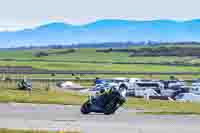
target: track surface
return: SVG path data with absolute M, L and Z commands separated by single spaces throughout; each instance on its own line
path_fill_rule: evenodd
M 23 104 L 10 103 L 8 104 L 0 104 L 0 128 L 30 129 L 37 129 L 58 130 L 62 129 L 69 130 L 79 130 L 84 133 L 178 133 L 176 132 L 185 133 L 200 133 L 200 116 L 182 116 L 164 115 L 160 116 L 156 115 L 136 115 L 136 110 L 120 109 L 115 115 L 107 116 L 101 114 L 81 115 L 79 111 L 80 106 L 72 106 L 50 105 Z

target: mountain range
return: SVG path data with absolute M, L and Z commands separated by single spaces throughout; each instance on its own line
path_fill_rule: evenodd
M 200 19 L 191 20 L 185 21 L 161 20 L 144 21 L 126 20 L 118 20 L 108 19 L 106 20 L 101 20 L 87 24 L 81 25 L 73 25 L 61 22 L 51 23 L 39 26 L 31 29 L 27 29 L 16 31 L 4 31 L 0 32 L 0 47 L 8 47 L 31 46 L 29 45 L 36 46 L 54 44 L 63 44 L 90 43 L 113 42 L 125 42 L 130 41 L 134 42 L 145 41 L 149 41 L 149 40 L 153 41 L 172 42 L 195 41 L 200 42 Z

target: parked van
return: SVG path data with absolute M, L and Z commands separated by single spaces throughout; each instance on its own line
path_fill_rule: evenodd
M 149 94 L 149 96 L 156 96 L 160 95 L 162 89 L 163 91 L 164 87 L 163 84 L 157 81 L 145 81 L 141 80 L 141 81 L 132 82 L 132 84 L 130 88 L 129 87 L 128 92 L 135 96 L 143 96 L 147 94 L 145 93 L 150 91 L 145 91 L 148 90 L 154 90 L 150 93 Z

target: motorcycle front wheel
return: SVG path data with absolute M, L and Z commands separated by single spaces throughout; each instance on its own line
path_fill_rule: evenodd
M 87 101 L 82 105 L 81 110 L 80 110 L 82 114 L 89 114 L 90 112 L 90 105 L 89 100 Z

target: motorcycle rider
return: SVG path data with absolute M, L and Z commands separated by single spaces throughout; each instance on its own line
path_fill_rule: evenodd
M 32 90 L 32 86 L 31 82 L 28 82 L 26 78 L 23 78 L 18 84 L 18 88 L 22 90 L 28 90 L 30 92 Z
M 21 89 L 25 90 L 26 88 L 26 82 L 27 82 L 25 78 L 23 79 L 18 83 L 18 87 Z
M 99 102 L 95 104 L 102 105 L 105 103 L 106 103 L 106 102 L 109 98 L 109 97 L 112 92 L 118 90 L 114 87 L 110 87 L 106 88 L 101 88 L 99 92 L 96 93 L 94 97 L 98 100 L 95 101 L 99 101 Z
M 99 96 L 98 97 L 100 96 L 109 95 L 111 92 L 112 94 L 113 89 L 114 90 L 116 89 L 113 87 L 107 87 L 109 88 L 104 89 L 106 88 L 101 88 L 99 92 L 97 92 L 95 96 Z
M 123 104 L 126 100 L 126 98 L 121 95 L 122 93 L 122 91 L 117 89 L 116 87 L 112 86 L 105 86 L 101 88 L 99 88 L 99 91 L 89 97 L 89 100 L 84 103 L 81 108 L 81 112 L 84 114 L 87 114 L 91 112 L 94 112 L 108 114 L 113 114 L 119 107 L 123 105 Z

